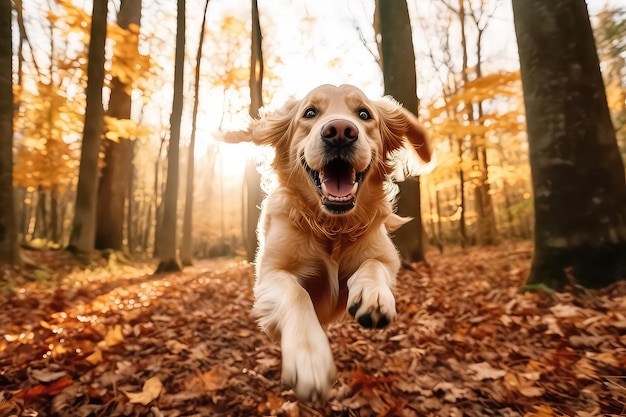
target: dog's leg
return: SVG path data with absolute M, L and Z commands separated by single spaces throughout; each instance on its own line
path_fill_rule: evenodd
M 255 288 L 255 314 L 259 319 L 259 324 L 276 340 L 280 340 L 282 356 L 282 381 L 292 386 L 297 397 L 302 400 L 325 400 L 332 385 L 336 379 L 336 369 L 328 339 L 318 320 L 309 294 L 297 281 L 295 276 L 285 271 L 277 270 L 264 270 Z M 271 279 L 263 280 L 264 276 Z
M 365 328 L 381 328 L 396 320 L 395 299 L 391 290 L 395 282 L 398 267 L 386 264 L 376 259 L 367 259 L 347 282 L 349 293 L 347 305 L 348 311 Z

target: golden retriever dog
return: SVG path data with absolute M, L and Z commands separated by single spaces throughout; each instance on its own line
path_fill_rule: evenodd
M 257 144 L 270 145 L 276 150 L 272 166 L 277 176 L 277 183 L 264 201 L 258 230 L 259 248 L 256 258 L 256 274 L 254 314 L 263 330 L 282 347 L 282 381 L 292 386 L 297 397 L 302 400 L 325 400 L 336 378 L 336 368 L 324 326 L 347 310 L 365 328 L 381 328 L 396 320 L 395 300 L 392 291 L 400 265 L 399 255 L 387 233 L 407 221 L 393 214 L 388 188 L 385 184 L 391 171 L 391 163 L 395 152 L 409 144 L 426 163 L 430 160 L 431 152 L 424 132 L 414 116 L 389 97 L 374 102 L 352 85 L 321 85 L 301 100 L 291 100 L 278 110 L 251 121 L 248 131 L 228 132 L 223 137 L 228 142 L 252 141 Z

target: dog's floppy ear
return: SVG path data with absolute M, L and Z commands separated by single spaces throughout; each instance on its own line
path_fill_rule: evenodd
M 381 100 L 374 102 L 381 118 L 381 131 L 383 142 L 383 149 L 386 154 L 389 154 L 404 147 L 408 144 L 418 154 L 422 161 L 429 162 L 432 156 L 432 149 L 428 141 L 427 134 L 413 114 L 404 108 L 391 97 L 386 97 Z
M 280 108 L 273 112 L 261 111 L 261 115 L 259 119 L 251 119 L 247 130 L 235 131 L 231 131 L 224 133 L 223 140 L 228 143 L 252 142 L 258 145 L 270 145 L 277 148 L 288 139 L 290 130 L 299 102 L 298 100 L 290 100 Z

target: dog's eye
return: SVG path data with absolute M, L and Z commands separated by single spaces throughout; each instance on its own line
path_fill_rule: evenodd
M 363 120 L 367 120 L 371 119 L 371 116 L 369 112 L 365 109 L 360 109 L 358 112 L 358 117 Z
M 303 116 L 305 117 L 303 118 L 308 118 L 308 119 L 316 117 L 318 113 L 317 109 L 311 107 L 306 109 Z

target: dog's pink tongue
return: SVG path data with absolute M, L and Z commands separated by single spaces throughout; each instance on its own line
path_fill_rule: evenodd
M 338 179 L 329 179 L 325 181 L 325 185 L 326 189 L 329 194 L 334 196 L 341 197 L 347 196 L 351 194 L 353 187 L 353 183 L 342 179 L 336 180 Z

